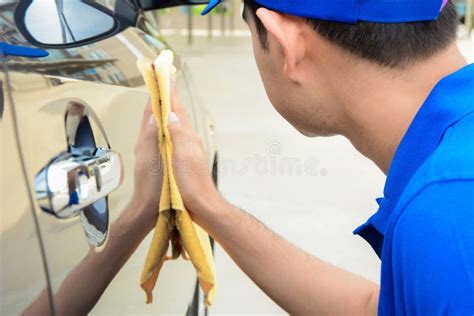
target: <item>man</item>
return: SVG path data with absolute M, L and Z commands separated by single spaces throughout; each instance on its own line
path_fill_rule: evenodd
M 255 59 L 269 98 L 278 112 L 303 134 L 312 137 L 338 134 L 347 137 L 357 150 L 372 160 L 387 176 L 383 199 L 379 200 L 380 210 L 355 232 L 369 242 L 383 262 L 380 286 L 322 261 L 293 246 L 247 213 L 233 206 L 218 193 L 206 168 L 206 158 L 201 141 L 189 123 L 179 101 L 174 100 L 174 113 L 170 117 L 170 131 L 174 145 L 175 174 L 183 199 L 194 220 L 205 229 L 229 254 L 238 265 L 265 293 L 290 314 L 301 315 L 357 315 L 362 314 L 399 315 L 474 315 L 474 65 L 468 65 L 456 47 L 457 16 L 453 4 L 436 1 L 393 1 L 245 0 L 244 16 L 252 35 Z M 157 156 L 153 137 L 142 138 L 140 147 L 155 151 L 143 157 Z M 157 126 L 145 126 L 144 135 L 154 135 Z M 148 181 L 158 187 L 159 181 Z M 160 192 L 150 187 L 149 192 Z

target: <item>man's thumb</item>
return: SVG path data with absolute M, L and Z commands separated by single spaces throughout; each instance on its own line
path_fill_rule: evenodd
M 173 142 L 173 143 L 178 142 L 179 142 L 180 135 L 182 135 L 181 131 L 183 126 L 182 126 L 179 118 L 174 112 L 170 112 L 168 116 L 168 129 L 170 133 L 171 138 Z

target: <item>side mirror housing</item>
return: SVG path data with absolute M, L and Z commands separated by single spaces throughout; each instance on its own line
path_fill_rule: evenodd
M 36 46 L 46 48 L 67 48 L 76 47 L 97 41 L 114 35 L 122 31 L 129 26 L 120 22 L 113 12 L 91 0 L 22 0 L 18 4 L 15 10 L 14 19 L 19 30 L 28 42 Z
M 28 42 L 38 47 L 47 48 L 68 48 L 77 47 L 99 41 L 119 33 L 131 26 L 136 26 L 142 12 L 177 6 L 198 5 L 207 4 L 210 0 L 116 0 L 114 12 L 92 0 L 20 0 L 15 9 L 14 18 L 18 29 Z

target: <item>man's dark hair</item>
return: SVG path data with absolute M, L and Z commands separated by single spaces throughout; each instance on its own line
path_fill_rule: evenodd
M 454 3 L 450 0 L 439 16 L 437 20 L 429 21 L 402 23 L 376 23 L 359 21 L 355 24 L 351 24 L 313 19 L 305 19 L 316 32 L 331 42 L 361 57 L 377 63 L 377 64 L 393 68 L 403 66 L 413 62 L 426 59 L 445 48 L 455 40 L 459 22 Z M 263 48 L 268 50 L 268 36 L 267 31 L 262 23 L 256 15 L 257 10 L 262 7 L 253 0 L 244 0 L 245 6 L 244 16 L 249 14 L 255 23 L 258 35 Z

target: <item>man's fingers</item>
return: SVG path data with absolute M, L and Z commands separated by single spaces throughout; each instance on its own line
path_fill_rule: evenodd
M 144 110 L 141 126 L 140 134 L 140 138 L 145 139 L 151 138 L 157 141 L 158 130 L 158 126 L 152 109 L 151 102 L 150 100 L 149 100 Z
M 186 111 L 181 102 L 176 84 L 175 82 L 172 82 L 171 87 L 171 106 L 172 110 L 178 117 L 180 121 L 183 125 L 190 126 L 190 124 L 187 116 Z
M 171 83 L 171 104 L 172 110 L 168 117 L 168 122 L 170 129 L 172 124 L 177 124 L 181 125 L 180 128 L 186 128 L 184 129 L 193 128 L 189 121 L 185 110 L 181 103 L 178 94 L 175 81 Z M 157 129 L 158 128 L 156 122 L 152 108 L 151 100 L 149 99 L 144 111 L 141 126 L 141 131 L 140 133 L 144 136 L 149 136 L 151 135 L 156 136 L 158 132 Z
M 149 123 L 149 119 L 150 117 L 153 113 L 150 99 L 149 98 L 147 104 L 145 107 L 143 114 L 141 125 L 141 131 L 147 130 L 146 129 Z
M 174 151 L 181 147 L 181 150 L 186 149 L 188 149 L 189 142 L 193 139 L 192 135 L 188 129 L 179 123 L 168 124 L 171 140 L 172 140 Z
M 151 99 L 148 99 L 147 104 L 145 107 L 143 115 L 143 121 L 144 121 L 153 113 L 152 108 Z

